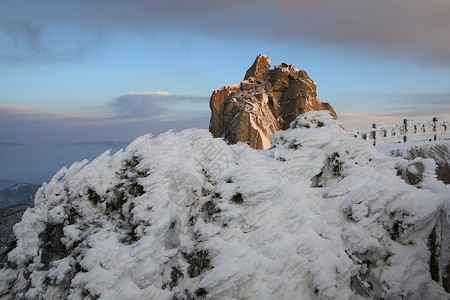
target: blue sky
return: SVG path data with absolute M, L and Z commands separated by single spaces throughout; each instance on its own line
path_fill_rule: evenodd
M 311 78 L 317 82 L 319 100 L 332 104 L 344 126 L 368 127 L 372 122 L 394 123 L 405 117 L 424 119 L 437 115 L 450 119 L 450 1 L 388 0 L 370 1 L 350 0 L 292 0 L 270 1 L 233 0 L 103 1 L 40 1 L 2 0 L 0 17 L 0 141 L 12 143 L 51 144 L 112 140 L 130 141 L 143 134 L 150 132 L 155 135 L 170 129 L 180 130 L 192 127 L 207 128 L 209 123 L 209 98 L 214 89 L 241 81 L 257 54 L 263 53 L 272 58 L 272 64 L 289 63 L 307 71 Z

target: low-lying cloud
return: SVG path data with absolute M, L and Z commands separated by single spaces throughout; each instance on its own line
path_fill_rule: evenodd
M 338 113 L 338 117 L 340 122 L 341 122 L 345 128 L 359 128 L 357 129 L 369 128 L 374 123 L 383 123 L 390 124 L 399 122 L 401 118 L 379 114 L 359 113 L 348 113 L 342 112 L 344 113 Z
M 156 135 L 171 129 L 179 131 L 188 128 L 207 128 L 209 120 L 208 99 L 204 97 L 197 97 L 177 95 L 171 95 L 167 93 L 132 93 L 121 96 L 97 109 L 98 115 L 78 113 L 47 111 L 31 107 L 0 104 L 0 141 L 13 143 L 42 144 L 69 143 L 87 141 L 103 141 L 107 140 L 124 141 L 130 141 L 139 136 L 148 133 Z
M 285 0 L 275 1 L 263 0 L 219 1 L 195 0 L 189 1 L 175 0 L 171 1 L 111 0 L 107 2 L 82 0 L 76 1 L 58 1 L 43 0 L 38 2 L 32 1 L 7 1 L 0 12 L 0 39 L 1 45 L 0 56 L 3 60 L 28 59 L 35 57 L 69 58 L 84 55 L 119 34 L 133 32 L 151 39 L 155 33 L 167 34 L 176 33 L 207 36 L 235 41 L 248 39 L 248 38 L 299 45 L 313 43 L 347 48 L 356 51 L 372 52 L 389 57 L 413 58 L 422 61 L 438 61 L 450 66 L 450 36 L 448 32 L 450 25 L 450 5 L 448 1 L 436 0 L 425 1 L 419 0 L 379 0 L 375 1 L 343 0 L 334 1 L 324 0 Z
M 421 118 L 439 116 L 446 118 L 450 118 L 450 93 L 409 94 L 400 94 L 386 95 L 385 98 L 392 100 L 384 115 L 395 117 L 414 117 Z
M 186 117 L 186 114 L 191 115 L 199 112 L 203 113 L 207 105 L 209 98 L 205 97 L 200 97 L 176 95 L 172 95 L 166 92 L 142 92 L 138 93 L 132 92 L 130 93 L 119 97 L 108 103 L 108 107 L 111 109 L 112 117 L 119 119 L 146 119 L 151 118 L 154 120 L 164 121 L 177 119 L 181 113 Z
M 378 110 L 373 108 L 370 113 L 358 111 L 337 113 L 339 118 L 346 127 L 354 127 L 361 128 L 370 127 L 372 123 L 388 123 L 386 124 L 401 122 L 403 118 L 430 119 L 433 117 L 438 117 L 442 119 L 450 119 L 450 93 L 413 94 L 406 93 L 404 94 L 383 94 L 363 95 L 362 98 L 370 98 L 370 102 L 383 103 L 383 107 L 378 106 Z

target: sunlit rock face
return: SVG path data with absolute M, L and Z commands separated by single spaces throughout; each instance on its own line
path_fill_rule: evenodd
M 328 110 L 334 119 L 338 118 L 331 105 L 319 101 L 316 90 L 318 85 L 310 78 L 306 72 L 294 66 L 284 63 L 271 69 L 271 59 L 265 55 L 258 55 L 253 64 L 247 71 L 243 81 L 239 84 L 228 85 L 220 89 L 216 89 L 213 93 L 210 100 L 211 115 L 210 130 L 214 137 L 222 137 L 230 143 L 245 142 L 255 149 L 266 149 L 270 147 L 270 138 L 279 130 L 289 128 L 290 124 L 296 117 L 309 111 Z

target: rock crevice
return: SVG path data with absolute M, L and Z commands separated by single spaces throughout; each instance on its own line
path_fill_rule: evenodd
M 307 75 L 306 71 L 300 70 L 295 66 L 284 63 L 271 69 L 271 59 L 265 55 L 258 55 L 253 64 L 247 71 L 243 81 L 239 84 L 228 85 L 220 89 L 216 89 L 213 93 L 210 100 L 211 116 L 209 131 L 216 137 L 223 137 L 228 143 L 246 142 L 252 147 L 258 149 L 266 149 L 270 147 L 270 139 L 278 130 L 288 129 L 291 122 L 295 120 L 297 116 L 312 110 L 328 110 L 335 120 L 337 116 L 331 105 L 319 101 L 316 90 L 318 85 Z

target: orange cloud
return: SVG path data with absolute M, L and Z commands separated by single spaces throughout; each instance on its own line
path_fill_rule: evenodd
M 0 111 L 8 114 L 15 115 L 22 115 L 20 116 L 29 120 L 50 120 L 73 119 L 78 119 L 91 120 L 96 118 L 86 114 L 58 111 L 46 110 L 30 106 L 3 104 L 0 103 Z
M 381 114 L 354 113 L 338 113 L 338 117 L 341 122 L 345 128 L 349 128 L 354 127 L 360 129 L 365 128 L 372 127 L 372 124 L 377 123 L 383 123 L 390 124 L 397 123 L 401 122 L 402 118 L 383 115 Z
M 151 95 L 164 96 L 168 96 L 170 95 L 169 92 L 162 91 L 152 92 L 133 92 L 133 91 L 128 94 L 130 95 Z

